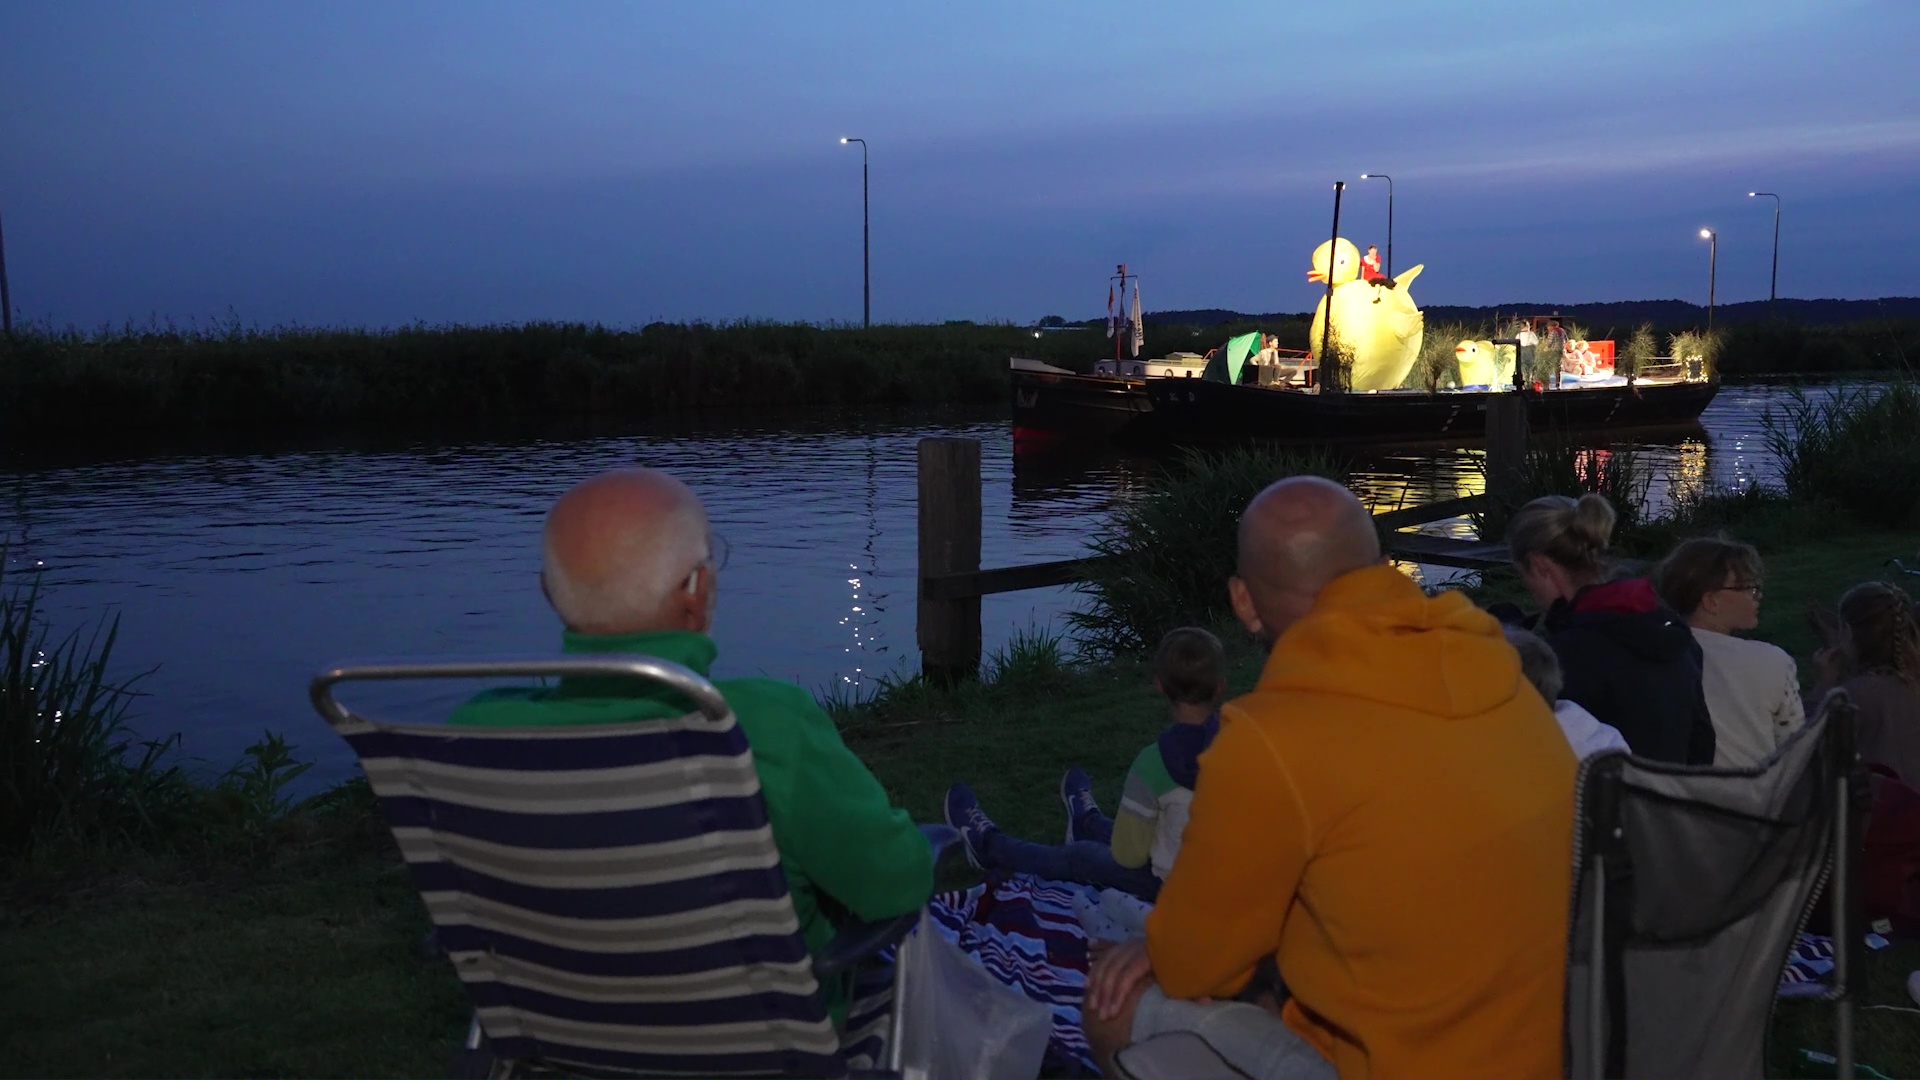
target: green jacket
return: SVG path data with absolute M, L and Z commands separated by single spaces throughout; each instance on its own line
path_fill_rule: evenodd
M 933 884 L 930 848 L 905 811 L 893 807 L 879 782 L 843 743 L 834 724 L 807 691 L 788 683 L 762 677 L 714 681 L 731 707 L 751 749 L 775 839 L 805 942 L 817 956 L 836 932 L 820 901 L 826 896 L 862 922 L 914 912 L 928 901 Z M 562 679 L 556 687 L 499 689 L 482 692 L 454 710 L 449 723 L 508 726 L 609 723 L 685 713 L 687 704 L 665 689 L 640 694 L 632 681 Z M 611 636 L 564 634 L 564 653 L 638 653 L 677 663 L 706 676 L 718 651 L 713 641 L 701 633 L 675 631 Z

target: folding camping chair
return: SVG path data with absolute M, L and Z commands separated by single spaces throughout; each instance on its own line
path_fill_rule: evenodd
M 1763 1075 L 1766 1032 L 1788 955 L 1823 885 L 1831 906 L 1836 965 L 1824 996 L 1834 1004 L 1839 1078 L 1853 1075 L 1853 997 L 1860 971 L 1860 934 L 1851 916 L 1856 890 L 1855 826 L 1862 783 L 1853 742 L 1853 709 L 1843 692 L 1834 692 L 1802 729 L 1761 766 L 1747 770 L 1675 767 L 1613 752 L 1583 762 L 1576 791 L 1575 869 L 1565 1004 L 1568 1077 L 1747 1077 Z M 1124 1077 L 1243 1077 L 1195 1033 L 1174 1031 L 1134 1044 L 1115 1056 Z
M 1831 907 L 1836 964 L 1826 996 L 1834 1003 L 1838 1077 L 1853 1075 L 1852 999 L 1860 971 L 1860 929 L 1851 917 L 1856 893 L 1855 823 L 1860 787 L 1851 704 L 1836 691 L 1809 722 L 1767 761 L 1752 769 L 1689 769 L 1611 753 L 1588 759 L 1581 769 L 1577 801 L 1574 894 L 1566 987 L 1567 1075 L 1578 1077 L 1746 1077 L 1763 1075 L 1766 1034 L 1788 955 L 1824 884 Z
M 748 745 L 726 701 L 708 681 L 684 667 L 649 657 L 629 655 L 487 663 L 395 663 L 326 669 L 311 684 L 312 703 L 357 754 L 449 957 L 476 1005 L 462 1067 L 498 1077 L 530 1072 L 603 1075 L 844 1077 L 867 1063 L 849 1059 L 827 1011 L 820 988 L 901 939 L 919 920 L 919 913 L 844 930 L 821 959 L 810 961 L 785 881 Z M 359 716 L 334 699 L 334 686 L 348 680 L 552 677 L 625 678 L 667 686 L 696 707 L 684 716 L 601 725 L 527 728 L 457 727 L 379 722 Z M 901 1072 L 903 960 L 895 966 L 885 1052 L 888 1072 Z M 938 858 L 958 837 L 946 826 L 923 826 Z

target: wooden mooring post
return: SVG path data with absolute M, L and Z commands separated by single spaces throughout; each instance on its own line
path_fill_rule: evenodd
M 1485 463 L 1488 495 L 1495 506 L 1507 506 L 1523 481 L 1529 434 L 1526 391 L 1489 395 L 1486 409 L 1486 452 Z
M 979 440 L 959 438 L 925 438 L 918 443 L 918 573 L 917 642 L 922 655 L 922 674 L 942 686 L 977 677 L 981 656 L 980 595 L 939 595 L 929 584 L 942 575 L 979 572 L 982 539 L 981 446 Z
M 977 439 L 925 438 L 918 445 L 918 536 L 917 641 L 922 657 L 921 674 L 938 685 L 977 678 L 982 657 L 981 598 L 986 595 L 1082 582 L 1099 556 L 982 570 L 981 565 L 982 532 L 981 445 Z M 1496 537 L 1472 541 L 1396 530 L 1465 514 L 1509 500 L 1523 476 L 1529 434 L 1524 392 L 1489 395 L 1486 415 L 1487 493 L 1387 511 L 1374 515 L 1390 554 L 1414 561 L 1476 570 L 1507 562 L 1506 548 Z

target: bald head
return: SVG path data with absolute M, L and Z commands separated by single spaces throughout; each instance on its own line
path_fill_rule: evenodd
M 1344 486 L 1319 477 L 1297 475 L 1274 482 L 1253 499 L 1243 513 L 1239 527 L 1237 576 L 1230 589 L 1237 615 L 1268 642 L 1309 610 L 1320 591 L 1338 576 L 1381 561 L 1381 551 L 1370 513 Z
M 712 572 L 698 573 L 711 554 L 705 509 L 688 487 L 662 471 L 637 468 L 607 472 L 576 485 L 557 500 L 546 518 L 543 548 L 543 587 L 555 611 L 569 629 L 588 634 L 614 634 L 673 629 L 705 630 L 713 592 Z

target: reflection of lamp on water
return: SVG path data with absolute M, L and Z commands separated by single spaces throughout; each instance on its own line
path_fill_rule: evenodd
M 862 639 L 862 621 L 877 629 L 883 607 L 875 602 L 885 599 L 885 594 L 872 593 L 871 584 L 877 576 L 877 450 L 873 432 L 869 429 L 865 434 L 867 456 L 865 500 L 868 529 L 864 548 L 866 565 L 864 569 L 857 564 L 849 564 L 849 569 L 855 573 L 847 579 L 853 590 L 851 614 L 841 622 L 853 627 L 853 642 L 846 652 L 862 654 L 868 653 L 872 635 Z M 857 689 L 864 678 L 864 655 L 856 655 L 852 676 L 842 675 L 842 680 Z M 872 651 L 885 652 L 884 647 Z
M 1709 228 L 1701 228 L 1700 233 L 1701 238 L 1709 240 L 1710 248 L 1710 269 L 1709 302 L 1707 308 L 1707 329 L 1710 334 L 1713 328 L 1713 314 L 1715 299 L 1715 287 L 1717 271 L 1717 233 Z

